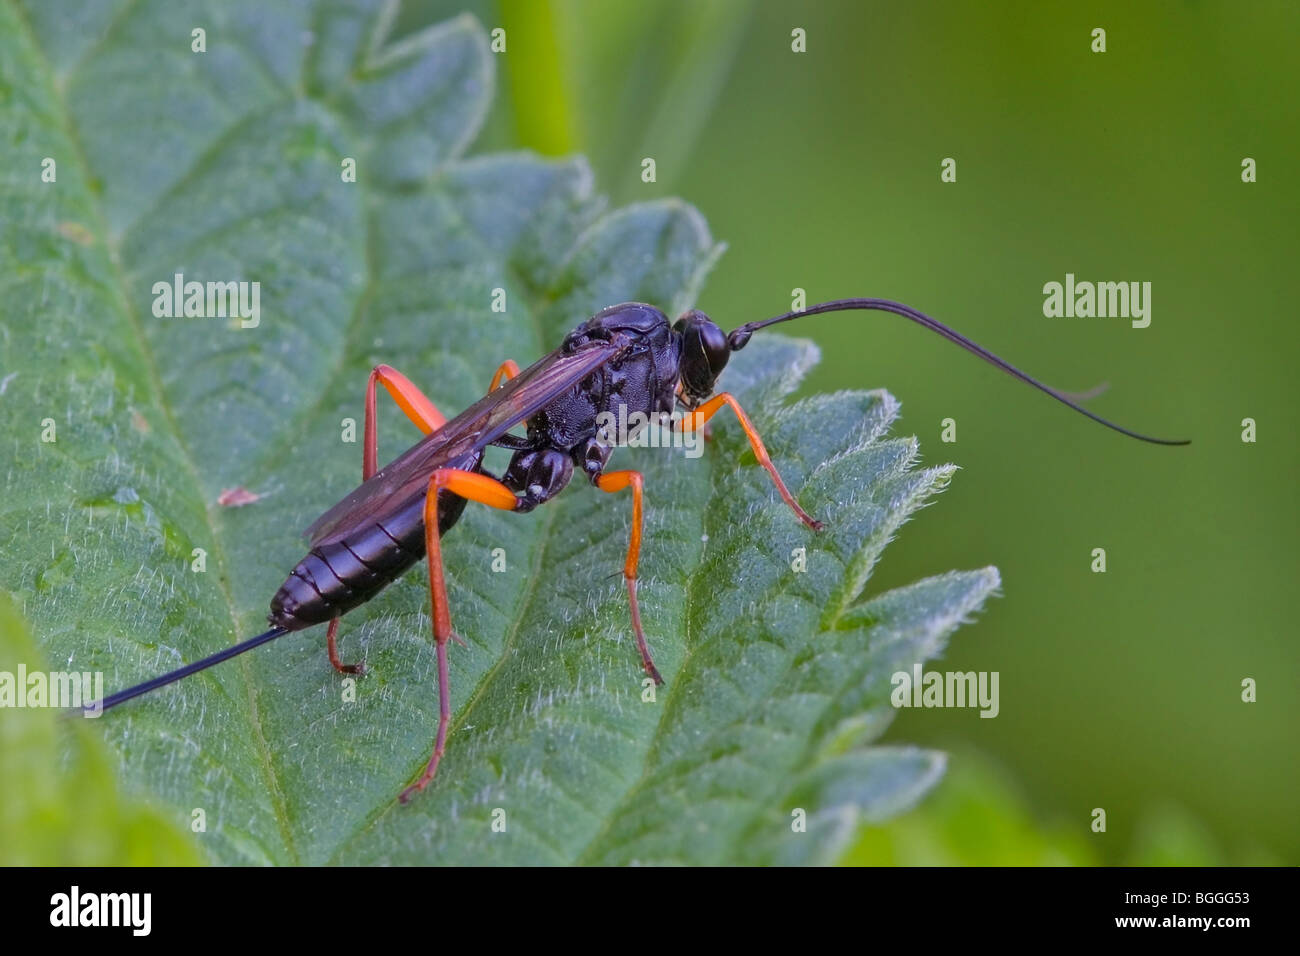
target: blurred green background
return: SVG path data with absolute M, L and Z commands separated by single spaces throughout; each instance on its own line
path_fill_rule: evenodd
M 795 286 L 813 301 L 841 296 L 890 296 L 927 311 L 1038 377 L 1070 391 L 1111 384 L 1089 407 L 1140 431 L 1195 440 L 1190 449 L 1146 446 L 1097 427 L 903 320 L 873 313 L 818 316 L 788 330 L 817 340 L 825 354 L 807 389 L 887 387 L 904 402 L 901 427 L 920 436 L 926 458 L 963 466 L 950 490 L 891 546 L 872 586 L 877 591 L 951 568 L 1000 567 L 1005 592 L 974 625 L 957 633 L 940 669 L 1000 671 L 1001 715 L 986 721 L 972 711 L 902 711 L 888 737 L 950 749 L 950 776 L 918 811 L 864 835 L 852 858 L 860 862 L 1299 863 L 1297 655 L 1287 602 L 1297 586 L 1296 411 L 1290 394 L 1296 351 L 1297 174 L 1300 7 L 1292 3 L 1179 2 L 1134 4 L 775 2 L 407 2 L 397 26 L 400 34 L 467 9 L 508 33 L 496 109 L 475 151 L 522 147 L 591 157 L 598 188 L 618 204 L 676 194 L 697 205 L 728 248 L 698 303 L 725 327 L 787 310 Z M 1070 272 L 1080 279 L 1153 283 L 1151 327 L 1133 330 L 1125 320 L 1044 318 L 1042 286 Z M 1092 548 L 1107 549 L 1108 573 L 1090 572 Z M 940 443 L 940 421 L 957 419 L 957 443 Z M 1093 807 L 1107 810 L 1107 833 L 1089 831 Z M 1258 442 L 1241 442 L 1242 418 L 1258 421 Z M 1240 701 L 1244 677 L 1258 680 L 1258 702 Z M 944 157 L 957 159 L 957 182 L 939 181 Z M 1258 182 L 1241 182 L 1242 158 L 1256 159 Z M 642 158 L 656 159 L 657 183 L 641 182 Z M 790 52 L 793 28 L 806 30 L 807 53 Z M 1107 52 L 1091 52 L 1093 28 L 1106 29 Z

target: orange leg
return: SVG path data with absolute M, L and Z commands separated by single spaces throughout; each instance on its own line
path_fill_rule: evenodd
M 399 372 L 387 365 L 379 365 L 373 369 L 368 380 L 365 398 L 365 414 L 363 456 L 363 481 L 368 479 L 378 470 L 377 453 L 376 382 L 383 384 L 398 406 L 414 424 L 426 434 L 433 432 L 444 424 L 446 419 L 434 405 L 412 382 Z
M 602 474 L 596 480 L 596 486 L 602 491 L 613 493 L 631 487 L 633 495 L 633 515 L 629 546 L 623 572 L 628 592 L 634 634 L 646 673 L 658 684 L 663 684 L 663 680 L 654 664 L 643 633 L 637 594 L 637 572 L 643 525 L 643 475 L 637 471 L 622 470 Z
M 408 379 L 398 371 L 387 365 L 379 365 L 372 370 L 366 387 L 363 441 L 363 481 L 369 479 L 377 470 L 377 430 L 376 383 L 383 384 L 398 406 L 414 424 L 427 434 L 439 428 L 446 420 L 433 403 Z M 337 638 L 340 618 L 333 618 L 329 624 L 327 633 L 328 653 L 331 665 L 338 673 L 359 675 L 365 672 L 364 664 L 343 664 L 338 653 Z
M 402 411 L 427 435 L 444 425 L 447 419 L 426 396 L 406 376 L 387 365 L 378 365 L 372 371 L 368 381 L 365 399 L 365 417 L 363 455 L 363 480 L 367 480 L 378 470 L 377 447 L 376 383 L 382 384 Z M 519 374 L 519 366 L 512 360 L 506 360 L 497 369 L 491 381 L 488 392 L 495 390 L 503 379 L 511 379 Z
M 372 369 L 366 388 L 363 439 L 363 481 L 368 479 L 378 470 L 376 384 L 382 384 L 398 406 L 425 435 L 435 431 L 446 423 L 446 418 L 426 396 L 404 375 L 390 366 L 381 364 Z M 331 620 L 327 634 L 330 662 L 339 673 L 364 674 L 364 665 L 345 665 L 341 663 L 337 648 L 337 635 L 339 619 Z M 497 369 L 488 391 L 495 390 L 502 378 L 512 378 L 519 373 L 519 366 L 512 360 L 507 360 Z
M 515 361 L 507 359 L 498 368 L 491 381 L 488 392 L 495 391 L 502 381 L 511 379 L 515 377 L 519 374 L 520 370 L 518 365 Z
M 709 400 L 698 409 L 683 416 L 678 426 L 683 431 L 693 431 L 702 427 L 724 406 L 730 407 L 735 413 L 760 464 L 767 470 L 783 500 L 807 526 L 815 530 L 821 530 L 824 525 L 807 514 L 787 488 L 772 462 L 758 433 L 747 415 L 731 393 L 720 393 Z
M 487 475 L 455 469 L 438 469 L 430 478 L 424 509 L 425 534 L 432 608 L 432 623 L 436 649 L 439 691 L 439 722 L 434 749 L 423 773 L 417 782 L 404 789 L 399 797 L 400 802 L 406 803 L 413 793 L 421 791 L 433 780 L 444 751 L 450 716 L 449 677 L 447 646 L 449 640 L 458 639 L 453 632 L 448 604 L 438 525 L 438 492 L 445 490 L 465 499 L 475 501 L 503 510 L 513 511 L 518 505 L 514 493 L 502 483 Z

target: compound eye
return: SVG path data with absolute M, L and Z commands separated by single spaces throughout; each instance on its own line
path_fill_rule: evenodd
M 692 310 L 681 317 L 674 326 L 674 331 L 682 336 L 683 348 L 681 369 L 683 384 L 688 394 L 696 397 L 709 396 L 716 380 L 726 365 L 731 351 L 725 333 L 703 313 L 697 310 Z
M 726 365 L 730 354 L 726 334 L 714 323 L 708 321 L 698 326 L 698 331 L 700 346 L 709 363 L 711 370 L 716 374 L 720 373 Z

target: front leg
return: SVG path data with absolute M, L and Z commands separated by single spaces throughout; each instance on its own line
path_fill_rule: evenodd
M 711 418 L 724 407 L 730 407 L 736 415 L 758 461 L 769 474 L 778 492 L 786 504 L 803 523 L 814 530 L 822 530 L 824 526 L 822 522 L 812 518 L 799 504 L 787 487 L 770 459 L 763 442 L 752 422 L 734 397 L 729 393 L 724 392 L 715 396 L 697 409 L 690 412 L 677 422 L 676 428 L 684 432 L 694 431 L 705 427 Z

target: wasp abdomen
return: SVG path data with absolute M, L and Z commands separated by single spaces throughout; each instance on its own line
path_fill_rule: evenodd
M 297 631 L 341 615 L 367 601 L 426 555 L 423 515 L 425 496 L 419 493 L 406 505 L 381 521 L 372 521 L 340 538 L 317 545 L 299 562 L 273 597 L 268 620 L 274 625 Z M 466 504 L 464 499 L 450 493 L 441 493 L 438 502 L 439 530 L 442 534 L 458 520 Z

